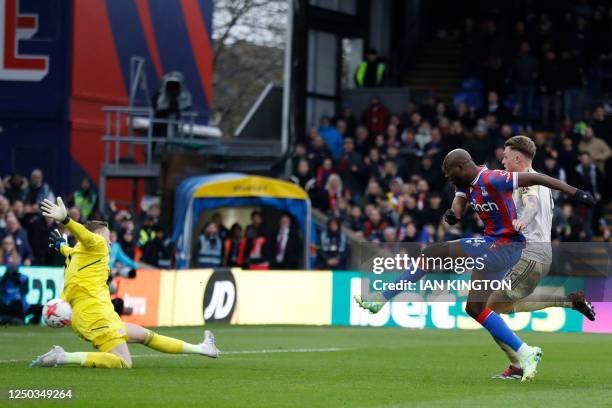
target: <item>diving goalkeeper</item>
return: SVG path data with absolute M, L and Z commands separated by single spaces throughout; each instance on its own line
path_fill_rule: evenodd
M 82 338 L 92 343 L 97 352 L 66 352 L 61 346 L 54 346 L 50 351 L 34 360 L 30 367 L 54 367 L 58 365 L 76 364 L 90 368 L 132 368 L 132 362 L 127 343 L 140 343 L 155 350 L 166 353 L 198 354 L 217 359 L 219 353 L 212 333 L 206 329 L 203 342 L 199 344 L 190 344 L 177 339 L 163 336 L 135 324 L 123 322 L 115 311 L 111 302 L 107 281 L 109 274 L 109 265 L 110 232 L 106 223 L 99 221 L 90 221 L 83 225 L 69 218 L 61 197 L 57 197 L 57 204 L 45 199 L 41 204 L 43 215 L 62 223 L 74 236 L 79 242 L 71 248 L 59 234 L 51 234 L 52 245 L 66 257 L 62 298 L 71 304 L 72 310 L 72 329 Z

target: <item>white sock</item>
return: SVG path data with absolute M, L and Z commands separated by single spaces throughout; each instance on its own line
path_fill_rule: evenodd
M 185 342 L 183 342 L 183 349 L 182 353 L 187 354 L 203 354 L 203 349 L 201 345 L 202 344 L 193 344 Z
M 57 364 L 77 364 L 82 365 L 86 359 L 86 357 L 88 353 L 86 352 L 73 352 L 71 353 L 64 353 L 62 357 L 61 356 Z
M 516 352 L 519 357 L 523 356 L 524 354 L 529 352 L 531 349 L 531 348 L 527 343 L 523 342 L 523 343 Z

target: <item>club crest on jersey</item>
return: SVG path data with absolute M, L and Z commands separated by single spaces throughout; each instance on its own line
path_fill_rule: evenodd
M 28 54 L 20 53 L 20 42 L 24 40 L 30 40 L 37 32 L 39 28 L 38 14 L 25 14 L 19 12 L 20 4 L 20 0 L 0 0 L 0 80 L 19 81 L 40 81 L 49 73 L 49 57 L 46 55 Z

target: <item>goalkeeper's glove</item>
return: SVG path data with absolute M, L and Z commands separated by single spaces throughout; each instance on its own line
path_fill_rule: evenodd
M 67 243 L 66 241 L 58 229 L 55 229 L 51 231 L 49 238 L 49 248 L 52 249 L 58 250 L 59 252 L 62 245 L 66 245 Z
M 61 197 L 57 197 L 57 204 L 56 204 L 46 198 L 41 204 L 42 214 L 46 217 L 51 218 L 63 224 L 67 224 L 70 219 L 67 214 L 67 211 Z
M 445 213 L 444 216 L 444 220 L 450 225 L 454 225 L 458 223 L 459 222 L 459 218 L 456 215 L 452 209 L 448 209 Z
M 594 197 L 588 192 L 578 189 L 577 190 L 574 195 L 574 199 L 576 203 L 585 205 L 590 207 L 594 206 L 596 202 Z

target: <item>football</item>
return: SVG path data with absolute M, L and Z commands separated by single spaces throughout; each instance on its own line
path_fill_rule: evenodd
M 71 325 L 72 311 L 70 304 L 62 299 L 57 298 L 49 301 L 43 308 L 42 315 L 44 323 L 48 326 L 54 328 L 61 328 Z

